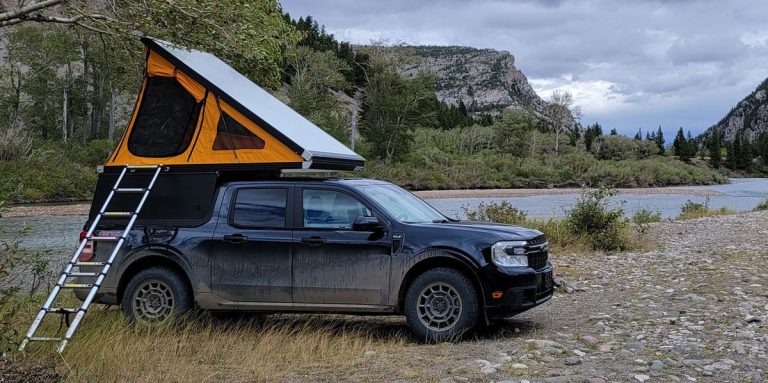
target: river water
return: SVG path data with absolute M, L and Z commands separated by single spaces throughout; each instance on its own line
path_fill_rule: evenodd
M 768 195 L 768 178 L 744 178 L 740 179 L 732 179 L 730 184 L 703 186 L 690 186 L 679 189 L 689 189 L 692 193 L 678 194 L 645 194 L 641 188 L 637 193 L 625 193 L 610 198 L 610 205 L 615 207 L 623 205 L 626 216 L 631 216 L 637 211 L 643 209 L 661 213 L 663 218 L 672 218 L 679 215 L 681 206 L 689 200 L 698 203 L 705 203 L 708 199 L 710 208 L 726 207 L 735 211 L 750 211 Z M 492 198 L 462 198 L 432 199 L 427 201 L 433 206 L 448 216 L 454 218 L 465 218 L 463 207 L 474 209 L 482 202 L 499 202 L 506 201 L 515 207 L 527 213 L 529 217 L 542 218 L 562 217 L 574 204 L 579 196 L 578 192 L 573 194 L 543 195 L 520 197 Z M 723 194 L 705 197 L 695 195 L 697 191 L 707 191 L 709 190 Z
M 726 207 L 736 211 L 750 211 L 764 198 L 768 197 L 768 178 L 755 178 L 751 179 L 733 179 L 730 184 L 709 186 L 694 186 L 683 188 L 695 191 L 713 190 L 722 194 L 708 197 L 686 194 L 645 194 L 641 188 L 637 193 L 626 193 L 613 197 L 610 201 L 611 205 L 616 206 L 623 204 L 626 216 L 630 216 L 640 209 L 646 209 L 660 212 L 665 219 L 677 216 L 680 211 L 680 206 L 688 200 L 702 204 L 709 197 L 710 208 Z M 77 245 L 78 236 L 85 220 L 85 216 L 39 216 L 35 217 L 16 217 L 0 218 L 0 241 L 9 241 L 21 228 L 26 230 L 20 242 L 21 247 L 35 251 L 48 251 L 73 248 Z M 451 217 L 464 218 L 463 205 L 473 209 L 481 202 L 495 202 L 508 201 L 511 205 L 528 213 L 529 217 L 561 217 L 574 203 L 580 195 L 575 194 L 544 195 L 521 197 L 493 198 L 453 198 L 428 200 L 434 207 Z

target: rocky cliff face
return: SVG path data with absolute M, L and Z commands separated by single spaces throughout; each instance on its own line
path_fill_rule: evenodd
M 706 134 L 708 135 L 715 132 L 723 135 L 725 141 L 731 141 L 740 134 L 746 139 L 750 141 L 755 141 L 762 133 L 768 133 L 768 78 L 758 88 L 737 104 L 721 121 L 709 128 Z
M 528 82 L 526 76 L 515 67 L 515 59 L 511 52 L 452 46 L 413 46 L 413 52 L 420 60 L 401 69 L 401 73 L 409 77 L 423 71 L 434 73 L 437 79 L 437 94 L 439 99 L 450 104 L 457 104 L 461 99 L 471 113 L 484 112 L 497 113 L 506 108 L 531 108 L 538 116 L 545 116 L 547 103 L 538 96 Z

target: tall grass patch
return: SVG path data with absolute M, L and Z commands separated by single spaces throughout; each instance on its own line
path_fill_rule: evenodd
M 703 203 L 698 203 L 688 200 L 681 206 L 681 212 L 676 219 L 683 220 L 725 215 L 734 214 L 734 211 L 725 207 L 714 209 L 710 207 L 710 201 L 708 196 Z
M 49 366 L 59 376 L 70 382 L 142 382 L 281 381 L 292 380 L 313 381 L 334 376 L 355 380 L 366 380 L 364 365 L 370 362 L 367 352 L 378 354 L 393 353 L 411 343 L 410 334 L 404 324 L 391 318 L 375 318 L 322 315 L 237 315 L 221 318 L 202 313 L 166 326 L 149 329 L 129 324 L 118 309 L 94 305 L 85 318 L 75 337 L 61 357 L 54 357 L 56 343 L 34 343 L 29 346 L 27 354 L 11 353 L 14 363 L 26 367 L 38 365 Z M 27 301 L 22 312 L 16 318 L 15 325 L 20 335 L 24 332 L 36 313 L 43 296 L 36 296 L 33 301 Z M 55 334 L 59 324 L 50 322 L 42 327 L 46 334 Z M 71 296 L 67 305 L 79 303 Z M 67 329 L 61 327 L 59 334 Z

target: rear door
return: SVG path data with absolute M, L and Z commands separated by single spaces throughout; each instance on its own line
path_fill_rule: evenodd
M 291 249 L 292 243 L 291 216 L 288 202 L 294 192 L 290 186 L 241 186 L 228 189 L 230 203 L 222 212 L 219 224 L 214 235 L 213 260 L 211 271 L 211 286 L 214 293 L 230 300 L 244 302 L 263 302 L 290 303 L 292 296 L 292 268 Z
M 389 232 L 352 231 L 352 222 L 359 216 L 370 216 L 375 213 L 363 202 L 343 189 L 317 186 L 297 188 L 294 203 L 297 208 L 294 219 L 296 226 L 293 245 L 294 252 L 293 265 L 294 279 L 293 283 L 294 303 L 299 304 L 322 304 L 334 306 L 353 305 L 385 305 L 388 299 L 391 248 Z

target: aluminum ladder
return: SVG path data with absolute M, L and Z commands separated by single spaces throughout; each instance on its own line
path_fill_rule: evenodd
M 124 166 L 115 183 L 74 255 L 64 269 L 60 277 L 30 327 L 25 337 L 20 344 L 19 351 L 24 351 L 29 342 L 44 341 L 52 341 L 59 342 L 58 350 L 61 354 L 74 335 L 83 317 L 96 295 L 117 255 L 121 249 L 148 197 L 158 177 L 163 169 L 163 165 L 132 166 Z M 60 337 L 34 336 L 47 314 L 75 315 L 64 336 Z M 117 244 L 106 262 L 80 262 L 79 258 L 87 242 L 111 241 Z M 79 308 L 57 308 L 52 306 L 62 289 L 89 289 L 89 293 Z M 125 218 L 129 220 L 125 228 L 118 237 L 98 237 L 93 234 L 102 217 L 119 218 Z M 107 211 L 109 205 L 115 195 L 123 193 L 141 193 L 142 196 L 135 210 L 131 212 L 121 212 Z M 153 170 L 151 180 L 146 188 L 121 188 L 120 186 L 125 176 L 129 173 L 135 173 L 139 170 Z M 71 277 L 92 277 L 96 280 L 92 283 L 66 283 Z M 77 266 L 97 266 L 101 266 L 101 272 L 90 272 L 72 271 Z

